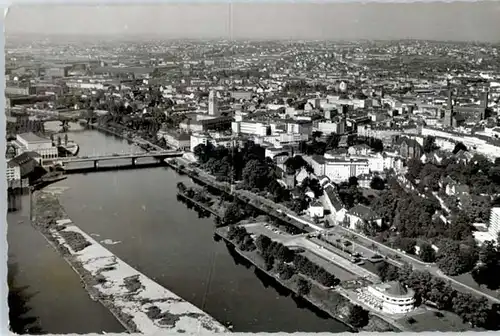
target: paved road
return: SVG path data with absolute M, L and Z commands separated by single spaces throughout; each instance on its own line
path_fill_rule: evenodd
M 284 244 L 291 247 L 302 247 L 323 258 L 329 260 L 343 268 L 352 272 L 357 275 L 361 277 L 366 278 L 373 282 L 379 281 L 379 279 L 372 274 L 372 273 L 357 265 L 356 265 L 334 253 L 324 248 L 319 248 L 318 245 L 308 240 L 304 237 L 299 237 L 294 239 L 289 240 Z

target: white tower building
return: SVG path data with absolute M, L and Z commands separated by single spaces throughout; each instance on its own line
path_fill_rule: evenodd
M 214 116 L 218 115 L 218 108 L 216 92 L 213 90 L 211 90 L 209 94 L 208 101 L 208 114 L 212 116 Z

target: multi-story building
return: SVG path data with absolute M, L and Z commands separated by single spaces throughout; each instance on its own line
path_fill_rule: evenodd
M 488 229 L 488 233 L 497 240 L 498 235 L 500 232 L 500 207 L 492 207 L 490 215 L 490 219 Z
M 216 116 L 219 114 L 218 109 L 218 105 L 216 92 L 212 90 L 213 91 L 210 91 L 208 99 L 208 114 L 212 116 Z
M 186 132 L 202 132 L 214 130 L 225 130 L 231 127 L 231 124 L 234 118 L 230 116 L 225 116 L 215 117 L 201 114 L 197 114 L 195 120 L 188 119 L 179 124 L 179 128 Z
M 222 146 L 231 147 L 234 143 L 234 141 L 232 137 L 214 137 L 206 133 L 195 133 L 190 135 L 190 149 L 193 153 L 195 147 L 201 144 L 208 145 L 206 144 L 210 143 L 214 146 Z
M 233 134 L 243 134 L 260 136 L 264 136 L 271 135 L 271 127 L 267 124 L 259 122 L 249 121 L 235 121 L 237 122 L 232 122 L 231 126 Z
M 16 181 L 21 180 L 21 168 L 18 162 L 14 160 L 9 160 L 7 164 L 7 168 L 6 173 L 7 181 Z
M 38 136 L 33 133 L 25 133 L 21 134 L 18 134 L 12 144 L 16 147 L 17 153 L 34 152 L 40 155 L 42 159 L 53 159 L 58 157 L 58 151 L 57 147 L 53 145 L 52 141 L 49 139 L 45 139 Z
M 305 141 L 309 138 L 307 134 L 278 134 L 276 135 L 266 136 L 264 137 L 264 141 L 269 143 L 276 147 L 291 146 L 297 146 L 301 141 Z
M 345 133 L 346 129 L 346 123 L 345 119 L 341 118 L 340 120 L 336 121 L 319 122 L 317 125 L 316 129 L 321 132 L 325 134 L 330 134 L 332 133 L 341 134 Z
M 178 150 L 190 150 L 190 135 L 184 132 L 178 133 L 180 132 L 171 132 L 164 130 L 160 130 L 157 135 L 157 139 L 163 138 L 168 146 Z
M 342 182 L 348 180 L 350 177 L 362 175 L 369 173 L 369 164 L 367 159 L 351 158 L 346 157 L 340 158 L 327 158 L 319 156 L 313 156 L 310 161 L 310 163 L 314 171 L 315 175 L 320 176 L 324 175 L 334 182 Z
M 361 293 L 359 298 L 365 303 L 382 311 L 388 314 L 404 314 L 413 310 L 415 306 L 415 294 L 413 290 L 404 286 L 398 282 L 394 281 L 389 283 L 377 284 L 368 287 L 363 291 Z

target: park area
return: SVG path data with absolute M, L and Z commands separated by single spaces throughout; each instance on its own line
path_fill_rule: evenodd
M 463 322 L 461 318 L 457 315 L 446 311 L 424 310 L 424 312 L 408 316 L 403 317 L 397 320 L 398 323 L 406 327 L 414 332 L 422 332 L 431 330 L 437 332 L 457 332 L 470 331 L 472 327 L 468 324 Z

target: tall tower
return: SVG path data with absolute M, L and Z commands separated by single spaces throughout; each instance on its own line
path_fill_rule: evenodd
M 214 116 L 218 115 L 218 111 L 217 100 L 216 92 L 217 91 L 211 90 L 209 94 L 208 101 L 208 114 L 212 116 Z
M 453 106 L 452 91 L 450 87 L 448 90 L 448 95 L 447 106 L 445 110 L 443 124 L 443 126 L 448 127 L 453 127 L 453 117 L 454 115 Z
M 488 99 L 489 93 L 487 88 L 483 93 L 482 97 L 481 106 L 481 117 L 480 115 L 481 120 L 483 120 L 489 117 L 488 112 Z

